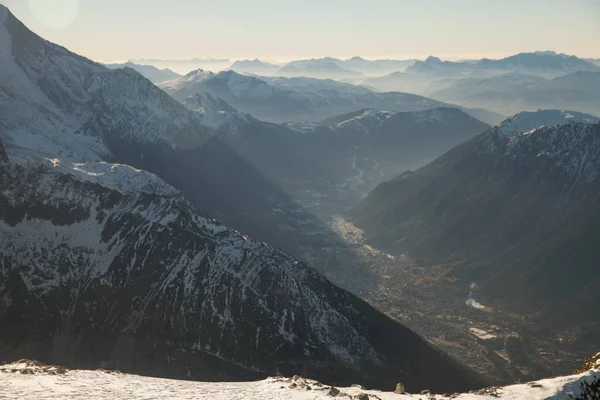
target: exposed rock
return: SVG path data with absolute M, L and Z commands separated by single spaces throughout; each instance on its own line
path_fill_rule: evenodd
M 600 369 L 600 353 L 598 353 L 593 356 L 589 357 L 574 373 L 577 374 L 586 372 L 591 369 Z
M 400 394 L 404 394 L 405 392 L 405 388 L 403 384 L 402 383 L 398 383 L 396 386 L 395 393 Z
M 326 392 L 326 395 L 333 397 L 335 397 L 339 395 L 340 394 L 340 390 L 332 386 L 333 387 L 329 387 Z

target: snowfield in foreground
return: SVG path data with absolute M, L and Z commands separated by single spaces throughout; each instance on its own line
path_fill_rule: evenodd
M 61 367 L 49 366 L 29 361 L 21 361 L 0 366 L 0 399 L 146 399 L 163 399 L 262 400 L 271 399 L 310 400 L 335 398 L 364 400 L 443 399 L 453 398 L 461 400 L 508 399 L 568 399 L 570 394 L 576 395 L 580 394 L 580 383 L 593 381 L 599 375 L 600 358 L 592 370 L 579 374 L 496 388 L 488 388 L 475 392 L 456 395 L 423 394 L 401 394 L 368 390 L 359 386 L 334 388 L 310 379 L 274 377 L 262 381 L 250 382 L 205 382 L 174 380 L 146 377 L 101 370 L 68 370 Z

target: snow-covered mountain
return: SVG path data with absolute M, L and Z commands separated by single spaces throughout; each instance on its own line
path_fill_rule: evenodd
M 167 68 L 161 69 L 155 67 L 151 65 L 145 65 L 137 64 L 129 61 L 124 63 L 103 64 L 107 67 L 112 69 L 123 68 L 127 67 L 135 70 L 154 83 L 158 83 L 167 81 L 175 79 L 181 77 L 181 75 Z
M 280 246 L 298 241 L 280 232 L 279 226 L 287 226 L 287 217 L 274 215 L 272 209 L 292 210 L 297 208 L 291 199 L 219 138 L 218 130 L 245 121 L 247 117 L 239 113 L 199 112 L 191 111 L 131 68 L 112 70 L 72 53 L 61 47 L 46 41 L 31 32 L 4 7 L 0 7 L 0 132 L 9 157 L 16 160 L 44 157 L 73 163 L 106 162 L 124 164 L 155 173 L 185 193 L 191 202 L 246 233 L 253 233 L 263 240 L 273 240 Z M 310 218 L 299 211 L 292 215 L 304 221 Z M 185 79 L 194 80 L 198 74 L 189 74 Z
M 596 117 L 592 115 L 575 112 L 556 110 L 539 110 L 532 112 L 520 112 L 496 125 L 494 131 L 498 135 L 504 137 L 518 137 L 523 134 L 539 127 L 545 126 L 574 124 L 578 122 L 592 124 L 600 121 L 600 118 Z
M 333 387 L 314 380 L 296 376 L 289 378 L 279 376 L 253 382 L 208 382 L 172 381 L 119 373 L 115 371 L 69 370 L 59 366 L 47 365 L 34 361 L 24 360 L 0 366 L 0 387 L 8 400 L 28 398 L 55 400 L 64 398 L 66 386 L 69 390 L 69 398 L 76 399 L 112 398 L 117 399 L 145 399 L 149 397 L 158 397 L 162 399 L 194 399 L 227 400 L 234 398 L 249 400 L 304 400 L 325 400 L 334 397 L 361 400 L 375 399 L 386 400 L 405 400 L 426 398 L 436 400 L 451 398 L 462 400 L 484 400 L 494 398 L 510 400 L 556 400 L 571 399 L 582 400 L 598 394 L 600 390 L 599 383 L 600 363 L 593 361 L 593 357 L 589 359 L 590 365 L 572 375 L 564 376 L 501 387 L 491 387 L 466 393 L 455 393 L 451 395 L 425 391 L 418 394 L 412 394 L 402 390 L 402 385 L 394 392 L 384 392 L 355 385 L 348 387 Z M 583 397 L 587 391 L 589 397 Z
M 541 327 L 583 327 L 588 333 L 573 339 L 573 345 L 597 336 L 598 327 L 586 325 L 596 315 L 595 304 L 600 302 L 598 295 L 600 253 L 592 238 L 600 234 L 600 216 L 597 204 L 600 199 L 600 126 L 596 117 L 572 112 L 540 111 L 518 114 L 467 142 L 456 147 L 426 166 L 414 172 L 408 172 L 378 187 L 351 213 L 365 230 L 370 241 L 393 253 L 407 252 L 425 264 L 448 263 L 451 273 L 476 282 L 483 304 L 524 315 Z
M 201 379 L 239 379 L 277 373 L 291 374 L 303 371 L 311 376 L 348 384 L 361 380 L 370 385 L 391 386 L 398 375 L 412 388 L 436 387 L 440 390 L 456 390 L 475 385 L 479 381 L 428 346 L 417 335 L 374 310 L 361 300 L 329 283 L 313 269 L 267 244 L 249 239 L 195 210 L 178 192 L 155 176 L 123 166 L 23 165 L 4 163 L 0 177 L 0 234 L 3 243 L 0 291 L 1 357 L 33 357 L 74 366 L 105 366 L 144 374 Z M 441 368 L 448 375 L 441 380 L 426 373 L 429 367 Z M 387 335 L 395 341 L 381 340 Z
M 53 158 L 66 158 L 76 161 L 97 161 L 115 158 L 112 146 L 113 141 L 144 143 L 171 146 L 189 146 L 203 143 L 211 135 L 202 125 L 198 115 L 187 110 L 131 68 L 113 70 L 76 55 L 61 47 L 46 41 L 31 32 L 5 8 L 0 7 L 0 107 L 2 111 L 0 118 L 4 142 L 8 152 L 25 156 L 30 153 L 39 154 Z
M 185 99 L 200 91 L 198 88 L 204 81 L 215 76 L 215 73 L 201 69 L 197 69 L 189 72 L 182 77 L 168 82 L 164 82 L 158 85 L 159 87 L 172 94 L 177 94 L 173 96 L 181 100 Z

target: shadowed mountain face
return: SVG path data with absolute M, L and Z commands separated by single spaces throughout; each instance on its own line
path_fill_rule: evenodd
M 380 313 L 356 297 L 332 285 L 310 267 L 265 244 L 250 239 L 196 212 L 179 196 L 140 192 L 127 193 L 90 181 L 81 181 L 69 173 L 58 172 L 51 166 L 4 165 L 0 177 L 0 234 L 3 241 L 0 321 L 5 328 L 0 335 L 0 357 L 31 357 L 74 367 L 107 367 L 152 375 L 210 380 L 250 379 L 281 373 L 288 375 L 301 373 L 338 384 L 358 382 L 389 389 L 400 379 L 414 390 L 426 387 L 444 391 L 459 390 L 475 386 L 480 382 L 429 346 L 415 334 Z M 446 372 L 443 378 L 430 373 L 431 367 Z
M 562 113 L 555 111 L 519 115 L 455 148 L 421 169 L 403 174 L 377 187 L 351 214 L 372 242 L 393 253 L 407 252 L 426 264 L 445 263 L 454 265 L 454 274 L 479 284 L 478 295 L 487 303 L 524 313 L 536 312 L 540 322 L 549 325 L 588 321 L 600 299 L 596 288 L 600 282 L 599 268 L 600 256 L 593 239 L 600 233 L 600 217 L 597 204 L 600 199 L 598 172 L 600 168 L 600 124 L 568 121 L 598 121 L 595 117 L 574 113 Z M 563 125 L 541 127 L 529 132 L 545 120 L 555 124 L 562 118 Z

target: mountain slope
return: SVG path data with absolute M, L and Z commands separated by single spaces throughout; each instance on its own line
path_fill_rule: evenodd
M 412 112 L 379 111 L 368 109 L 333 117 L 308 127 L 298 124 L 287 125 L 302 131 L 291 148 L 298 152 L 304 151 L 310 159 L 321 159 L 329 166 L 322 169 L 340 171 L 342 165 L 353 166 L 351 173 L 343 178 L 347 180 L 360 171 L 355 184 L 364 190 L 372 188 L 377 184 L 396 175 L 404 170 L 421 166 L 428 162 L 452 147 L 486 130 L 489 126 L 457 109 L 449 108 L 436 108 L 431 110 Z
M 596 288 L 600 278 L 597 267 L 600 255 L 591 239 L 598 234 L 600 183 L 597 172 L 600 168 L 600 126 L 597 118 L 582 114 L 552 111 L 518 114 L 518 115 L 448 152 L 430 164 L 414 172 L 408 172 L 379 186 L 352 213 L 371 241 L 394 253 L 407 252 L 425 263 L 454 263 L 454 273 L 476 282 L 481 289 L 478 294 L 484 301 L 522 313 L 534 312 L 544 324 L 588 321 L 594 311 L 591 305 L 600 301 Z M 538 127 L 544 123 L 560 125 Z
M 152 82 L 155 83 L 163 82 L 179 78 L 181 77 L 181 75 L 167 68 L 165 69 L 159 69 L 151 65 L 146 65 L 136 64 L 132 62 L 123 63 L 103 64 L 107 67 L 111 69 L 124 68 L 126 67 L 134 69 Z
M 100 179 L 97 170 L 82 181 L 78 174 L 43 165 L 4 165 L 0 177 L 0 235 L 4 244 L 0 252 L 2 280 L 0 284 L 0 321 L 5 328 L 0 335 L 0 357 L 33 357 L 67 365 L 88 367 L 109 366 L 143 374 L 201 379 L 249 379 L 279 372 L 291 375 L 301 371 L 333 382 L 348 383 L 361 380 L 373 386 L 392 387 L 400 376 L 411 388 L 435 387 L 439 390 L 457 390 L 478 384 L 478 380 L 427 345 L 417 335 L 374 310 L 364 302 L 328 282 L 313 269 L 266 244 L 252 240 L 198 213 L 174 190 L 126 192 Z M 445 371 L 444 378 L 432 377 L 428 371 L 432 367 Z M 117 175 L 128 179 L 129 173 Z

